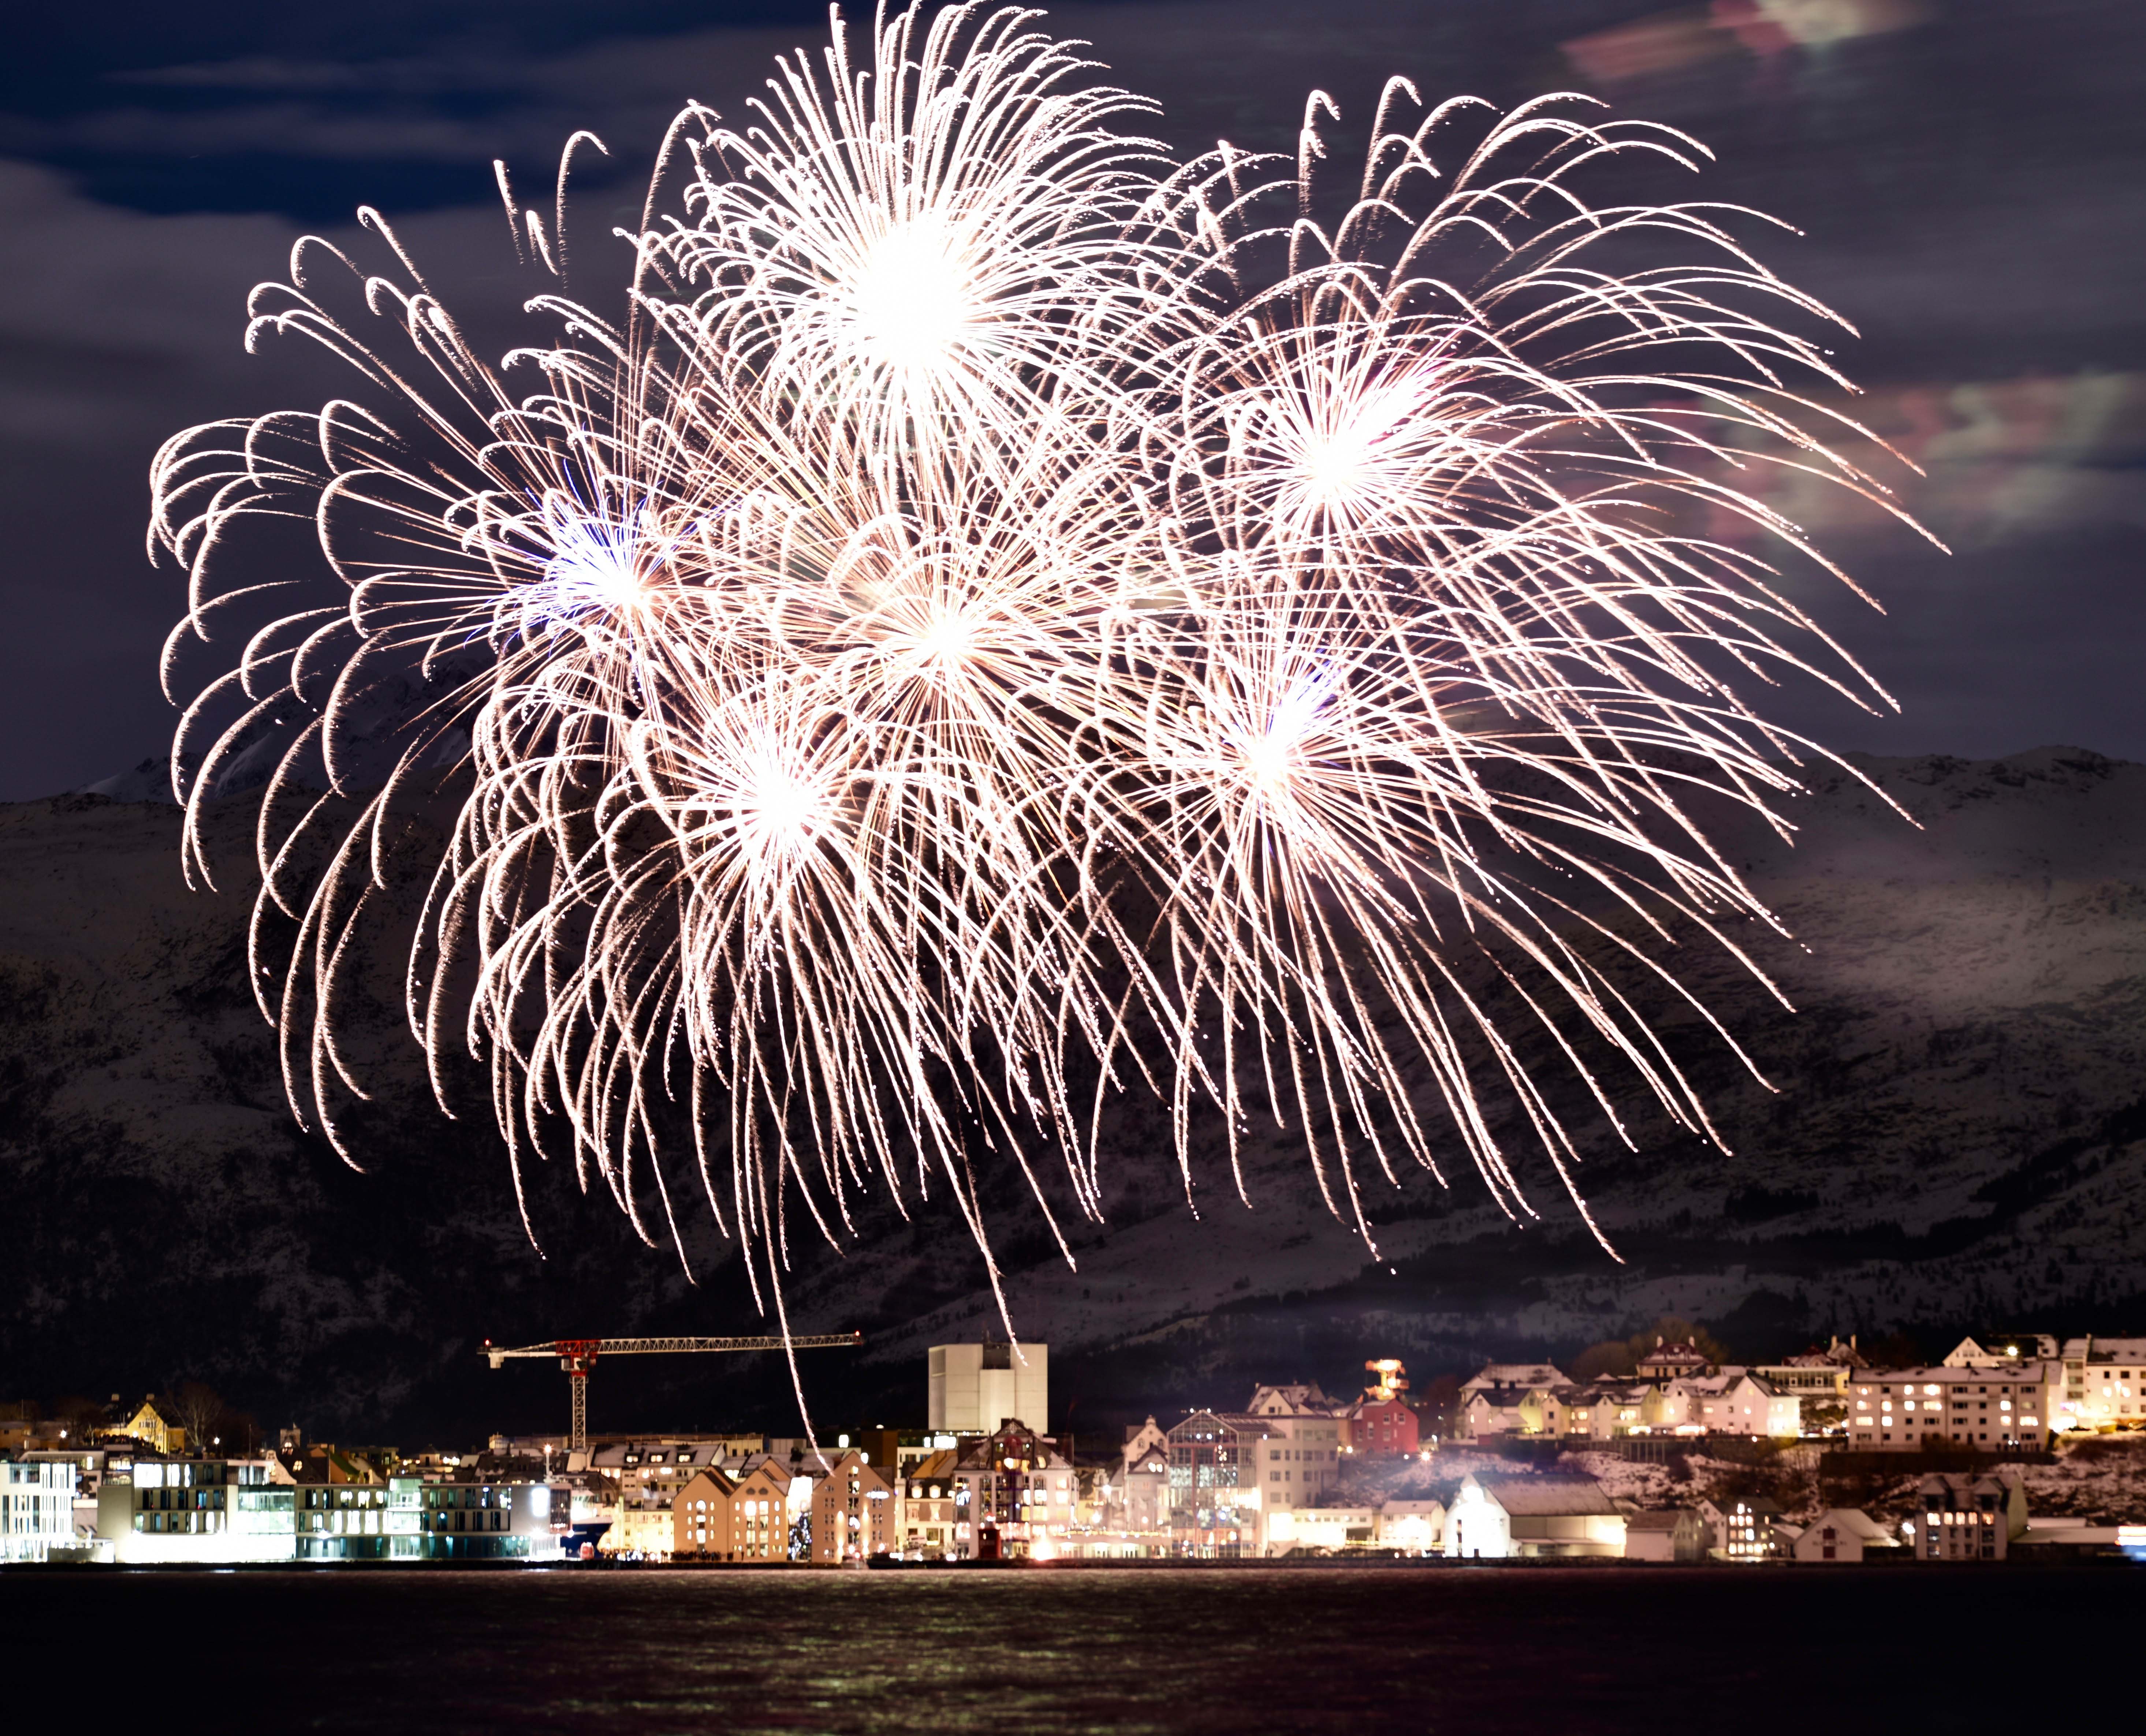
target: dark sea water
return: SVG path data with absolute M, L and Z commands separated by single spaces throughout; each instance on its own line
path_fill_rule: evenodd
M 0 1576 L 0 1665 L 13 1709 L 40 1729 L 38 1683 L 89 1717 L 166 1729 L 419 1732 L 1055 1733 L 1657 1731 L 1693 1727 L 1742 1733 L 2044 1728 L 2065 1663 L 2119 1668 L 2146 1617 L 2146 1570 L 1431 1568 L 908 1573 L 577 1571 L 12 1572 Z

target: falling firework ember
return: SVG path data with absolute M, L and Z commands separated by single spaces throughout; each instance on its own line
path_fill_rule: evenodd
M 351 1155 L 337 1117 L 365 1087 L 340 1035 L 366 920 L 427 846 L 407 1010 L 446 1109 L 459 1052 L 483 1065 L 517 1175 L 552 1156 L 605 1183 L 646 1238 L 679 1240 L 681 1154 L 776 1307 L 798 1212 L 841 1240 L 864 1190 L 950 1189 L 988 1255 L 977 1166 L 1063 1158 L 1082 1210 L 1100 1215 L 1096 1119 L 1109 1093 L 1151 1087 L 1168 1103 L 1188 1188 L 1195 1116 L 1219 1108 L 1231 1146 L 1266 1117 L 1306 1145 L 1330 1204 L 1371 1237 L 1363 1185 L 1462 1153 L 1514 1214 L 1530 1150 L 1580 1200 L 1550 1071 L 1575 1078 L 1610 1120 L 1633 1095 L 1710 1136 L 1701 1104 L 1650 1023 L 1673 930 L 1697 930 L 1740 960 L 1733 929 L 1774 920 L 1712 843 L 1700 815 L 1769 810 L 1809 749 L 1752 711 L 1744 690 L 1799 675 L 1889 704 L 1737 544 L 1692 527 L 1735 515 L 1807 559 L 1794 530 L 1720 476 L 1784 461 L 1882 495 L 1820 443 L 1797 380 L 1844 384 L 1805 335 L 1832 317 L 1745 253 L 1720 207 L 1592 206 L 1580 185 L 1634 156 L 1699 167 L 1691 140 L 1552 97 L 1507 116 L 1390 87 L 1355 188 L 1327 187 L 1312 100 L 1295 172 L 1228 149 L 1180 166 L 1120 127 L 1145 110 L 1017 12 L 885 20 L 859 65 L 843 44 L 786 61 L 743 131 L 694 106 L 666 139 L 614 317 L 556 291 L 530 303 L 560 335 L 493 365 L 479 355 L 377 216 L 399 274 L 377 277 L 317 239 L 253 299 L 249 334 L 312 337 L 363 377 L 359 397 L 179 434 L 155 461 L 152 541 L 191 576 L 165 671 L 177 694 L 207 645 L 237 653 L 186 703 L 175 755 L 190 874 L 210 875 L 201 819 L 237 763 L 269 761 L 251 965 L 297 1115 Z M 322 571 L 252 577 L 246 532 L 309 523 Z M 507 209 L 533 268 L 564 272 L 565 169 L 555 210 Z M 334 311 L 346 272 L 362 311 Z

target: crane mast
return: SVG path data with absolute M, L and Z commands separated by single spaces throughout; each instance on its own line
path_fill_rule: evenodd
M 745 1353 L 861 1346 L 862 1334 L 852 1333 L 784 1337 L 704 1337 L 694 1336 L 564 1339 L 518 1347 L 496 1346 L 487 1339 L 480 1352 L 496 1371 L 509 1359 L 555 1358 L 569 1377 L 571 1404 L 569 1452 L 586 1452 L 586 1389 L 588 1377 L 600 1355 L 690 1353 Z

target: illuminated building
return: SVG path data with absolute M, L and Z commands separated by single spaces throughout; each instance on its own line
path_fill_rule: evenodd
M 1380 1546 L 1395 1549 L 1405 1555 L 1426 1555 L 1443 1553 L 1446 1508 L 1436 1499 L 1391 1499 L 1383 1504 L 1377 1514 L 1375 1539 Z
M 1350 1450 L 1367 1455 L 1414 1455 L 1420 1450 L 1420 1423 L 1415 1412 L 1397 1397 L 1381 1400 L 1367 1398 L 1352 1408 L 1349 1416 Z
M 893 1553 L 896 1541 L 893 1484 L 856 1449 L 842 1452 L 823 1476 L 815 1477 L 811 1502 L 811 1560 L 826 1565 L 852 1562 Z
M 2034 1333 L 1986 1333 L 1965 1338 L 1943 1359 L 1943 1365 L 1949 1367 L 2000 1367 L 2034 1361 L 2047 1362 L 2061 1361 L 2063 1354 L 2057 1339 L 2053 1334 Z
M 2007 1559 L 2011 1542 L 2028 1532 L 2029 1522 L 2022 1479 L 2015 1468 L 2004 1467 L 1988 1476 L 1955 1473 L 1934 1474 L 1923 1477 L 1917 1490 L 1922 1511 L 1911 1524 L 1913 1557 L 1919 1562 L 2000 1562 Z
M 137 1441 L 146 1449 L 164 1456 L 183 1454 L 186 1439 L 185 1430 L 166 1419 L 152 1398 L 146 1399 L 132 1417 L 103 1432 L 107 1438 L 117 1436 Z
M 1171 1506 L 1170 1476 L 1170 1454 L 1167 1434 L 1158 1430 L 1155 1440 L 1130 1444 L 1115 1489 L 1114 1518 L 1118 1528 L 1130 1534 L 1168 1534 Z
M 1676 1508 L 1634 1513 L 1627 1515 L 1624 1559 L 1654 1563 L 1695 1563 L 1705 1559 L 1709 1529 L 1699 1512 L 1690 1507 Z
M 1262 1554 L 1291 1534 L 1301 1538 L 1282 1524 L 1282 1515 L 1315 1505 L 1330 1498 L 1340 1481 L 1340 1464 L 1351 1424 L 1347 1416 L 1309 1413 L 1257 1418 L 1265 1429 L 1265 1437 L 1245 1447 L 1254 1458 L 1253 1479 L 1258 1488 L 1257 1544 Z
M 1710 1534 L 1709 1552 L 1720 1559 L 1749 1564 L 1776 1558 L 1785 1552 L 1787 1540 L 1776 1531 L 1784 1510 L 1769 1498 L 1738 1496 L 1726 1499 L 1719 1504 L 1701 1499 L 1697 1509 Z
M 563 1489 L 556 1494 L 546 1481 L 472 1476 L 467 1479 L 431 1484 L 414 1479 L 395 1478 L 389 1489 L 390 1554 L 396 1559 L 474 1560 L 487 1559 L 543 1560 L 560 1558 L 560 1539 L 569 1524 L 569 1509 Z
M 953 1474 L 961 1454 L 950 1437 L 950 1445 L 936 1449 L 905 1470 L 898 1528 L 903 1554 L 911 1559 L 957 1559 L 958 1525 L 966 1522 L 966 1503 Z
M 1857 1349 L 1854 1334 L 1844 1342 L 1835 1335 L 1828 1347 L 1785 1358 L 1777 1364 L 1754 1366 L 1751 1371 L 1778 1389 L 1806 1400 L 1838 1402 L 1845 1399 L 1852 1374 L 1869 1365 Z
M 1077 1491 L 1072 1467 L 1050 1440 L 1015 1419 L 991 1434 L 939 1448 L 903 1472 L 899 1512 L 888 1514 L 888 1538 L 900 1538 L 900 1553 L 911 1559 L 951 1560 L 1019 1557 L 1045 1559 L 1065 1551 L 1073 1529 Z
M 962 1435 L 986 1435 L 1019 1418 L 1037 1430 L 1048 1430 L 1048 1345 L 1041 1343 L 986 1342 L 934 1345 L 927 1352 L 927 1430 Z
M 1308 1414 L 1339 1414 L 1345 1407 L 1330 1399 L 1315 1383 L 1256 1385 L 1243 1414 L 1258 1417 L 1289 1416 Z
M 1071 1528 L 1075 1490 L 1071 1466 L 1048 1439 L 1015 1419 L 990 1435 L 963 1444 L 951 1474 L 956 1494 L 953 1547 L 948 1552 L 957 1558 L 1046 1557 L 1055 1553 Z
M 673 1534 L 669 1552 L 673 1559 L 730 1559 L 732 1552 L 731 1503 L 737 1486 L 721 1469 L 708 1466 L 699 1470 L 679 1489 L 673 1500 Z
M 1301 1551 L 1336 1554 L 1371 1549 L 1377 1540 L 1379 1510 L 1372 1506 L 1340 1506 L 1336 1505 L 1269 1513 L 1263 1554 L 1278 1555 Z
M 1945 1367 L 1862 1371 L 1854 1378 L 1848 1401 L 1850 1445 L 1859 1451 L 1913 1451 L 1931 1444 L 1954 1444 L 1991 1451 L 2040 1448 L 2047 1443 L 2049 1420 L 2044 1409 L 2048 1394 L 2043 1364 L 1996 1367 Z
M 605 1553 L 658 1558 L 670 1554 L 674 1544 L 673 1512 L 680 1490 L 702 1469 L 762 1444 L 759 1436 L 718 1435 L 616 1441 L 602 1445 L 591 1454 L 589 1470 L 617 1484 L 618 1494 L 611 1527 L 599 1544 Z
M 1465 1477 L 1445 1518 L 1445 1554 L 1460 1559 L 1551 1557 L 1623 1556 L 1626 1544 L 1625 1516 L 1614 1505 L 1599 1482 L 1589 1477 L 1538 1475 L 1509 1478 L 1480 1478 Z
M 1566 1433 L 1566 1405 L 1580 1390 L 1567 1374 L 1549 1364 L 1490 1364 L 1460 1386 L 1455 1431 L 1463 1439 L 1508 1434 L 1530 1436 Z
M 1607 1440 L 1627 1435 L 1651 1434 L 1663 1426 L 1668 1412 L 1661 1388 L 1654 1382 L 1605 1378 L 1577 1388 L 1564 1396 L 1560 1403 L 1564 1435 Z
M 1662 1388 L 1660 1405 L 1661 1425 L 1677 1433 L 1792 1438 L 1801 1433 L 1801 1399 L 1797 1394 L 1779 1391 L 1769 1382 L 1744 1369 L 1731 1367 L 1704 1375 L 1669 1379 Z
M 1641 1379 L 1661 1381 L 1709 1376 L 1718 1371 L 1709 1359 L 1689 1341 L 1666 1342 L 1658 1334 L 1654 1349 L 1639 1359 L 1635 1372 Z
M 71 1549 L 76 1543 L 73 1504 L 77 1479 L 75 1467 L 69 1459 L 45 1459 L 0 1463 L 0 1563 L 45 1562 L 52 1549 Z
M 1294 1419 L 1197 1411 L 1168 1431 L 1170 1527 L 1173 1548 L 1180 1554 L 1204 1559 L 1260 1554 L 1265 1541 L 1263 1470 L 1280 1468 L 1262 1464 L 1268 1443 L 1290 1440 L 1285 1430 Z M 1325 1424 L 1338 1435 L 1338 1425 L 1330 1419 Z
M 820 1554 L 825 1540 L 843 1534 L 834 1511 L 821 1512 L 820 1503 L 831 1479 L 793 1472 L 772 1455 L 757 1454 L 730 1467 L 705 1466 L 679 1486 L 672 1499 L 671 1536 L 658 1546 L 645 1529 L 636 1530 L 633 1554 L 646 1559 L 691 1559 L 743 1562 L 781 1562 L 793 1559 L 793 1530 L 801 1517 L 809 1518 L 814 1559 L 837 1558 Z M 836 1464 L 841 1465 L 862 1456 L 850 1453 Z
M 1788 1539 L 1787 1554 L 1794 1562 L 1807 1564 L 1835 1563 L 1848 1564 L 1861 1563 L 1868 1554 L 1886 1554 L 1900 1549 L 1900 1540 L 1859 1509 L 1828 1510 L 1803 1528 L 1776 1527 Z
M 295 1560 L 298 1554 L 289 1474 L 275 1459 L 237 1461 L 157 1458 L 145 1454 L 127 1460 L 108 1458 L 97 1488 L 96 1533 L 112 1545 L 112 1559 L 120 1564 L 211 1564 Z
M 751 1562 L 785 1561 L 790 1559 L 793 1490 L 799 1479 L 775 1459 L 763 1455 L 753 1462 L 738 1476 L 730 1501 L 731 1560 Z
M 2054 1425 L 2060 1429 L 2100 1429 L 2146 1426 L 2146 1339 L 2099 1339 L 2090 1336 L 2065 1340 L 2058 1365 L 2049 1369 L 2054 1406 Z M 2061 1366 L 2062 1391 L 2054 1390 L 2058 1366 Z

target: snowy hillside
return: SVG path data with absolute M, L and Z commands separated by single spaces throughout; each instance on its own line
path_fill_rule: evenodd
M 1380 1258 L 1325 1214 L 1298 1151 L 1273 1137 L 1250 1147 L 1247 1210 L 1205 1135 L 1190 1213 L 1158 1114 L 1130 1100 L 1107 1130 L 1111 1223 L 1074 1227 L 1078 1270 L 1067 1269 L 1016 1187 L 991 1190 L 1018 1329 L 1052 1345 L 1054 1402 L 1102 1419 L 1175 1400 L 1238 1400 L 1253 1374 L 1348 1383 L 1364 1355 L 1400 1353 L 1427 1373 L 1496 1350 L 1565 1350 L 1672 1311 L 1707 1321 L 1737 1349 L 1758 1354 L 1824 1332 L 2062 1319 L 2111 1330 L 2145 1319 L 2146 1245 L 2134 1231 L 2146 1199 L 2146 767 L 2048 748 L 1999 761 L 1875 761 L 1862 768 L 1921 828 L 1843 776 L 1794 805 L 1794 847 L 1747 827 L 1734 858 L 1798 939 L 1739 935 L 1798 1009 L 1790 1015 L 1724 960 L 1694 954 L 1685 969 L 1776 1090 L 1759 1086 L 1689 1022 L 1672 1035 L 1733 1155 L 1631 1112 L 1636 1151 L 1595 1137 L 1580 1180 L 1623 1265 L 1595 1245 L 1551 1179 L 1530 1191 L 1540 1220 L 1511 1225 L 1462 1165 L 1448 1194 L 1421 1177 L 1370 1199 Z M 441 1120 L 407 1065 L 368 1114 L 369 1177 L 348 1173 L 281 1109 L 275 1046 L 244 985 L 243 885 L 215 895 L 181 887 L 170 805 L 78 795 L 0 811 L 0 1219 L 22 1227 L 7 1270 L 0 1360 L 26 1392 L 204 1374 L 276 1407 L 313 1393 L 323 1416 L 457 1419 L 496 1401 L 467 1370 L 482 1335 L 739 1325 L 746 1309 L 735 1265 L 711 1233 L 695 1239 L 698 1289 L 557 1174 L 538 1179 L 541 1260 L 523 1239 L 497 1145 L 480 1124 Z M 798 1324 L 864 1327 L 868 1357 L 821 1374 L 831 1404 L 914 1410 L 922 1346 L 987 1320 L 981 1267 L 942 1200 L 907 1224 L 889 1215 L 846 1259 L 801 1249 L 793 1283 Z M 232 801 L 216 821 L 242 861 L 247 804 Z M 707 1371 L 666 1377 L 701 1393 Z M 362 1041 L 390 1054 L 387 1022 Z

